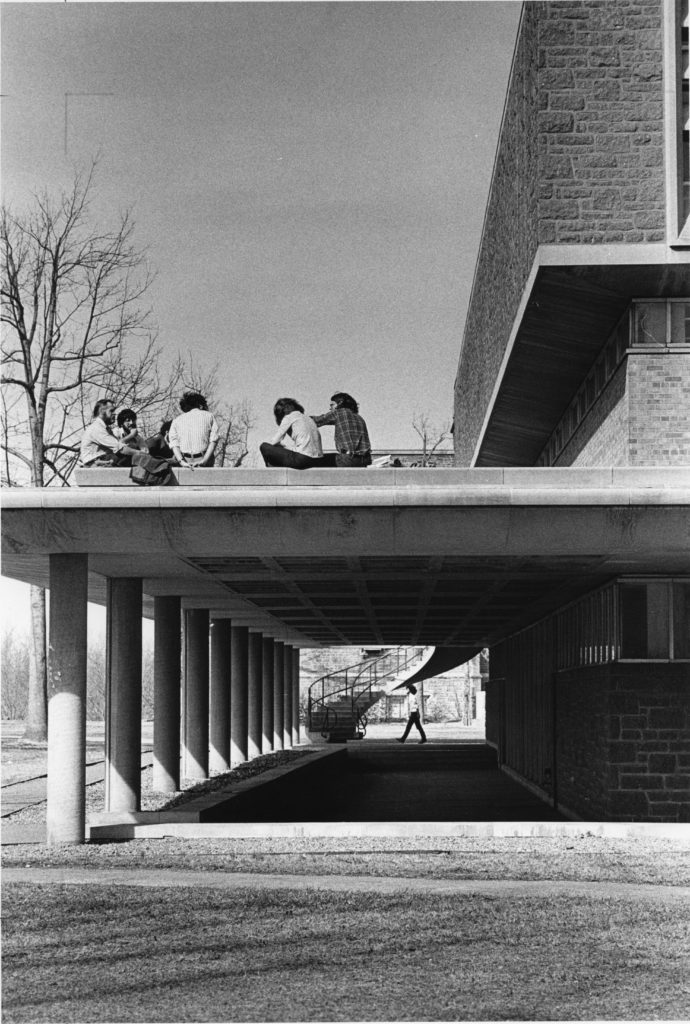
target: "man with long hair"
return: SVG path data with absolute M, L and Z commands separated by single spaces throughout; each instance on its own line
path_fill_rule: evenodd
M 371 464 L 371 446 L 366 424 L 359 412 L 359 405 L 352 396 L 343 392 L 337 392 L 331 396 L 329 413 L 311 416 L 318 427 L 334 425 L 334 441 L 336 453 L 332 464 L 340 468 L 352 468 L 365 467 Z

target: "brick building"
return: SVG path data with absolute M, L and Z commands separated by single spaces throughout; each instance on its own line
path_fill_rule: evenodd
M 690 169 L 688 105 L 688 0 L 565 0 L 524 4 L 455 386 L 455 455 L 457 466 L 625 467 L 690 465 Z M 638 578 L 616 577 L 492 646 L 487 699 L 487 735 L 505 766 L 574 816 L 615 820 L 690 821 L 690 543 L 686 576 L 672 576 L 663 570 Z

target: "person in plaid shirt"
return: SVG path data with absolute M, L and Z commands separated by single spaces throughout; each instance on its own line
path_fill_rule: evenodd
M 360 414 L 358 404 L 352 396 L 346 393 L 338 392 L 331 396 L 329 413 L 311 416 L 318 427 L 334 425 L 334 442 L 337 450 L 334 460 L 334 465 L 341 468 L 365 467 L 371 464 L 371 447 L 366 423 Z

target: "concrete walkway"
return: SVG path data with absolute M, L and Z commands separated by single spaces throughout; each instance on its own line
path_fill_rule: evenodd
M 370 892 L 380 894 L 391 894 L 407 891 L 430 895 L 471 895 L 523 897 L 551 899 L 558 896 L 572 897 L 634 899 L 647 898 L 664 901 L 690 900 L 690 887 L 603 881 L 582 882 L 578 881 L 431 879 L 423 877 L 385 877 L 358 875 L 314 875 L 251 873 L 135 868 L 130 869 L 44 868 L 5 867 L 3 871 L 3 882 L 38 885 L 90 885 L 183 888 L 187 887 L 226 890 L 316 890 L 324 892 Z

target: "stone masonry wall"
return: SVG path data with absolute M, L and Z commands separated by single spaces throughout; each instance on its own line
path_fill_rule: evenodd
M 662 241 L 665 236 L 665 203 L 662 60 L 662 0 L 592 0 L 588 2 L 562 2 L 543 4 L 539 26 L 539 112 L 540 243 L 638 243 Z
M 470 463 L 529 273 L 539 244 L 622 244 L 658 242 L 665 238 L 664 201 L 662 47 L 662 0 L 561 0 L 548 3 L 526 3 L 515 55 L 472 294 L 467 317 L 456 386 L 455 407 L 456 465 Z
M 558 790 L 560 803 L 584 818 L 619 821 L 690 822 L 690 667 L 686 664 L 617 664 L 585 668 L 560 674 L 558 703 Z
M 498 374 L 517 308 L 536 253 L 538 242 L 537 196 L 538 190 L 538 41 L 536 4 L 525 5 L 513 64 L 473 287 L 467 318 L 456 386 L 454 439 L 456 464 L 465 466 L 470 464 L 484 414 Z

